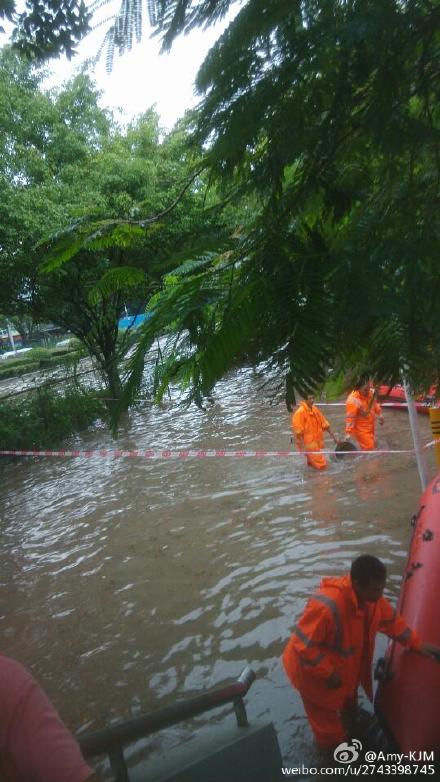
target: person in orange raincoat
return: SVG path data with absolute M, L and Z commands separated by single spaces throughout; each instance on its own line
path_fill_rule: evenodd
M 323 578 L 318 590 L 309 600 L 301 617 L 295 626 L 292 635 L 283 652 L 283 664 L 290 682 L 300 693 L 307 716 L 318 744 L 323 749 L 332 750 L 348 738 L 345 725 L 346 717 L 356 709 L 358 687 L 361 683 L 368 697 L 372 701 L 372 664 L 376 633 L 381 632 L 412 650 L 430 656 L 440 653 L 440 649 L 435 645 L 422 642 L 401 616 L 397 615 L 388 600 L 382 596 L 386 579 L 386 566 L 374 556 L 362 555 L 353 561 L 349 576 Z
M 346 401 L 346 438 L 349 442 L 352 437 L 356 439 L 362 450 L 373 450 L 375 447 L 375 418 L 377 417 L 382 426 L 384 422 L 381 412 L 381 408 L 375 397 L 375 391 L 371 388 L 369 379 L 362 377 L 356 385 L 354 390 L 350 393 Z
M 310 452 L 324 449 L 324 431 L 328 431 L 336 443 L 338 443 L 337 437 L 332 431 L 329 423 L 322 413 L 314 404 L 314 395 L 309 395 L 299 406 L 295 412 L 291 415 L 291 425 L 295 438 L 298 451 L 304 451 L 306 455 L 307 464 L 317 469 L 324 469 L 327 464 L 327 460 L 323 454 L 315 453 Z

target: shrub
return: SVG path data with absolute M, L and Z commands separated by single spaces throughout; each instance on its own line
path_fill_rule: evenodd
M 107 415 L 104 403 L 96 398 L 96 392 L 69 391 L 60 396 L 46 387 L 41 387 L 24 398 L 18 397 L 0 405 L 0 441 L 4 450 L 42 449 L 54 446 L 75 433 L 81 432 L 98 419 L 105 419 Z

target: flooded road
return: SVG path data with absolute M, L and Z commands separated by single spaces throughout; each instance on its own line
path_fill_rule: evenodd
M 325 473 L 314 472 L 299 458 L 217 458 L 146 461 L 141 459 L 29 459 L 4 467 L 1 474 L 1 578 L 0 632 L 2 653 L 17 658 L 34 672 L 73 731 L 99 729 L 116 721 L 165 706 L 236 678 L 247 663 L 253 667 L 258 677 L 246 699 L 249 719 L 273 720 L 286 761 L 313 761 L 315 750 L 299 699 L 284 677 L 279 658 L 294 622 L 321 576 L 346 572 L 353 558 L 363 552 L 381 556 L 389 568 L 388 596 L 396 599 L 410 536 L 410 520 L 421 492 L 415 461 L 412 454 L 362 457 L 349 463 L 332 461 Z M 283 404 L 271 405 L 261 390 L 261 380 L 244 369 L 217 385 L 214 405 L 206 412 L 168 402 L 161 410 L 145 404 L 129 414 L 116 444 L 105 429 L 98 427 L 81 439 L 64 445 L 90 449 L 289 449 L 289 417 Z M 379 446 L 396 450 L 412 447 L 406 412 L 384 409 L 385 425 L 379 432 Z M 193 727 L 183 725 L 152 738 L 151 747 L 163 749 L 193 735 Z M 336 432 L 343 433 L 344 407 L 322 407 Z M 194 721 L 201 731 L 221 719 L 216 711 Z M 431 440 L 428 416 L 419 416 L 423 443 Z M 433 451 L 428 452 L 430 478 L 436 473 Z

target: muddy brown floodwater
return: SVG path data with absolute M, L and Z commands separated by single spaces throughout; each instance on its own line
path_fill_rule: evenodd
M 236 678 L 247 663 L 258 676 L 246 699 L 249 718 L 274 721 L 286 762 L 312 762 L 316 753 L 299 699 L 284 676 L 279 657 L 296 618 L 322 575 L 345 573 L 355 555 L 371 552 L 383 558 L 389 568 L 388 597 L 396 598 L 410 538 L 410 521 L 421 492 L 413 454 L 397 454 L 331 462 L 326 472 L 318 473 L 306 467 L 301 458 L 216 458 L 149 461 L 138 459 L 27 459 L 4 467 L 1 474 L 1 593 L 0 628 L 2 652 L 20 660 L 32 670 L 74 732 L 99 729 L 114 722 L 165 706 Z M 117 444 L 121 448 L 283 449 L 289 447 L 289 419 L 284 404 L 272 405 L 264 397 L 257 375 L 242 369 L 216 387 L 216 403 L 206 412 L 169 403 L 159 410 L 143 405 L 129 415 Z M 212 729 L 230 710 L 226 708 L 152 737 L 148 751 L 160 751 Z M 379 446 L 398 450 L 412 447 L 406 412 L 385 410 L 385 426 L 379 429 Z M 99 427 L 74 443 L 82 449 L 115 448 L 108 431 Z M 343 433 L 343 407 L 322 407 L 337 432 Z M 424 443 L 431 439 L 428 417 L 418 416 Z M 436 473 L 434 454 L 428 451 L 430 477 Z

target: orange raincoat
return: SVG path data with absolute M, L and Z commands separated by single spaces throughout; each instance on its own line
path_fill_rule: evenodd
M 324 430 L 330 429 L 330 424 L 318 408 L 313 405 L 311 410 L 304 400 L 295 412 L 291 415 L 291 425 L 293 432 L 296 437 L 303 437 L 306 454 L 307 463 L 317 469 L 323 469 L 327 466 L 327 461 L 324 455 L 308 452 L 322 450 L 324 446 Z
M 305 709 L 318 743 L 323 747 L 334 747 L 346 738 L 346 732 L 342 722 L 340 712 L 347 704 L 355 702 L 358 685 L 362 685 L 368 697 L 372 701 L 372 664 L 376 633 L 382 632 L 412 649 L 420 649 L 421 641 L 407 625 L 404 619 L 396 613 L 387 599 L 383 597 L 374 603 L 365 603 L 360 607 L 349 576 L 323 578 L 317 592 L 311 597 L 288 642 L 283 653 L 283 663 L 288 677 L 294 687 L 299 690 L 304 703 Z M 336 689 L 328 689 L 326 681 L 335 671 L 342 680 L 342 685 Z
M 358 442 L 362 450 L 373 450 L 375 446 L 375 417 L 381 415 L 381 410 L 380 406 L 377 402 L 372 401 L 374 392 L 371 388 L 367 395 L 363 395 L 357 389 L 351 392 L 346 401 L 346 434 L 350 436 L 354 436 Z

